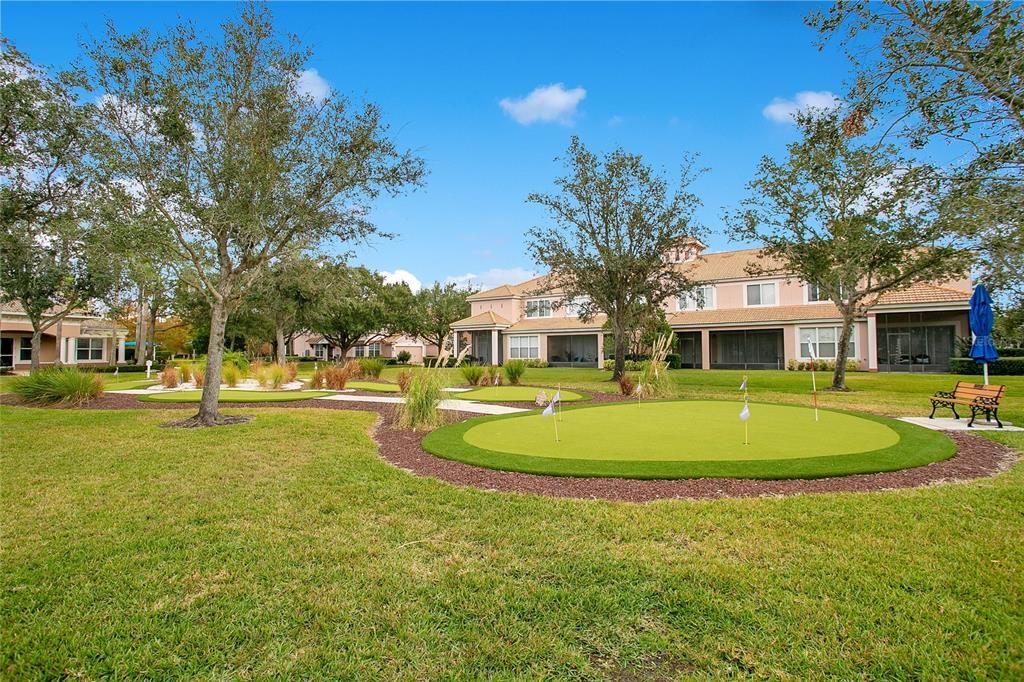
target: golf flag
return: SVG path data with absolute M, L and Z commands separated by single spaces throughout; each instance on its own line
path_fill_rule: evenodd
M 746 376 L 745 375 L 739 389 L 741 391 L 745 391 L 747 390 L 748 380 Z
M 550 416 L 554 414 L 555 405 L 555 401 L 553 399 L 548 405 L 542 412 L 542 416 Z
M 494 384 L 496 386 L 500 384 L 500 374 L 495 373 L 493 380 L 493 386 Z
M 750 415 L 748 404 L 745 403 L 744 406 L 739 415 L 739 419 L 744 422 L 745 422 L 749 419 Z
M 116 367 L 113 373 L 114 376 L 118 376 L 119 372 L 119 367 Z

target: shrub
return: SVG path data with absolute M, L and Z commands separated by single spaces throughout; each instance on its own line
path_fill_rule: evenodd
M 399 364 L 407 364 L 411 360 L 412 356 L 410 352 L 402 350 L 398 353 L 396 359 Z
M 239 370 L 240 378 L 244 378 L 249 374 L 250 368 L 250 364 L 248 359 L 245 354 L 239 351 L 224 351 L 222 358 L 223 365 L 232 364 Z
M 482 377 L 484 376 L 484 370 L 482 366 L 471 364 L 465 364 L 460 369 L 461 373 L 466 382 L 470 385 L 477 385 Z
M 414 430 L 428 429 L 437 426 L 440 422 L 438 404 L 442 397 L 442 385 L 441 378 L 438 372 L 427 370 L 421 370 L 413 374 L 407 389 L 404 402 L 401 406 L 399 416 L 401 425 Z
M 643 368 L 638 379 L 641 389 L 643 398 L 669 398 L 675 395 L 675 386 L 672 382 L 667 372 L 667 364 L 651 360 L 643 362 Z
M 549 367 L 549 363 L 541 359 L 528 359 L 524 361 L 527 368 L 545 368 Z
M 511 359 L 504 362 L 504 374 L 511 385 L 518 385 L 527 368 L 525 362 L 520 359 Z
M 299 370 L 299 364 L 295 361 L 288 361 L 284 366 L 286 383 L 290 383 L 296 380 Z
M 1024 375 L 1024 357 L 1012 357 L 1001 358 L 993 363 L 989 363 L 989 375 Z M 950 358 L 950 372 L 955 374 L 968 375 L 983 375 L 983 366 L 977 363 L 971 358 Z
M 222 367 L 221 374 L 223 382 L 229 387 L 233 388 L 237 386 L 241 378 L 241 373 L 237 366 L 232 363 L 225 363 Z
M 1008 358 L 1013 357 L 1024 357 L 1024 348 L 997 348 L 997 352 L 1000 357 L 1004 357 Z
M 666 355 L 666 360 L 670 369 L 680 369 L 682 365 L 682 359 L 680 354 L 674 353 L 670 353 Z
M 619 389 L 621 394 L 627 396 L 633 395 L 635 390 L 635 383 L 631 376 L 627 374 L 623 374 L 618 381 Z
M 253 364 L 253 371 L 255 379 L 260 387 L 266 387 L 270 379 L 270 368 L 259 361 Z
M 178 368 L 173 366 L 166 366 L 160 374 L 160 382 L 163 387 L 168 389 L 178 387 L 181 382 L 181 378 Z
M 624 367 L 625 371 L 630 371 L 635 372 L 643 370 L 643 361 L 639 360 L 632 360 L 628 359 L 624 361 Z M 609 371 L 614 369 L 614 359 L 606 359 L 604 362 L 604 369 Z
M 500 368 L 490 365 L 484 368 L 484 373 L 478 381 L 478 385 L 485 386 L 499 386 L 503 383 L 502 374 Z
M 404 370 L 399 372 L 396 378 L 396 381 L 402 394 L 406 394 L 407 392 L 413 376 L 413 372 L 410 370 Z
M 284 385 L 286 376 L 286 368 L 276 362 L 268 367 L 268 379 L 270 384 L 273 389 L 279 389 Z
M 358 362 L 361 371 L 361 375 L 369 378 L 378 379 L 386 366 L 385 360 L 378 358 L 364 358 Z
M 202 388 L 204 385 L 206 377 L 206 369 L 205 364 L 201 366 L 197 364 L 190 367 L 191 378 L 196 388 Z
M 61 367 L 38 370 L 26 376 L 16 378 L 11 389 L 28 404 L 63 404 L 73 406 L 82 405 L 103 394 L 103 380 L 100 375 L 74 368 Z

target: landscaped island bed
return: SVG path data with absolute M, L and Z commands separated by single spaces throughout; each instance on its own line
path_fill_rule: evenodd
M 293 390 L 289 391 L 255 390 L 251 391 L 243 390 L 222 389 L 219 394 L 221 403 L 282 402 L 304 400 L 324 396 L 331 395 L 330 391 L 303 391 Z M 198 403 L 202 395 L 202 390 L 192 390 L 170 391 L 137 396 L 139 400 L 149 402 L 188 403 Z
M 628 478 L 688 478 L 711 477 L 761 478 L 811 478 L 904 469 L 946 459 L 955 453 L 955 445 L 942 434 L 891 419 L 821 409 L 817 422 L 812 408 L 753 403 L 749 429 L 749 444 L 745 444 L 744 423 L 738 419 L 740 403 L 720 401 L 668 401 L 640 403 L 626 402 L 590 407 L 566 408 L 559 417 L 545 416 L 537 412 L 473 419 L 439 429 L 423 438 L 423 448 L 437 456 L 491 468 L 529 473 L 571 476 L 610 476 Z
M 465 392 L 453 393 L 451 397 L 455 398 L 488 402 L 527 402 L 534 403 L 539 392 L 543 391 L 549 401 L 560 391 L 560 399 L 564 402 L 572 402 L 589 399 L 590 396 L 577 391 L 550 387 L 528 386 L 489 386 L 485 387 L 475 388 Z

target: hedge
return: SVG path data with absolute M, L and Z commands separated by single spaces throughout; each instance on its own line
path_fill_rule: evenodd
M 1024 348 L 997 348 L 997 352 L 1000 357 L 1024 357 Z
M 1002 357 L 994 363 L 989 363 L 989 375 L 1024 375 L 1024 357 Z M 976 362 L 971 358 L 949 358 L 950 373 L 966 375 L 982 375 L 983 371 L 982 365 Z

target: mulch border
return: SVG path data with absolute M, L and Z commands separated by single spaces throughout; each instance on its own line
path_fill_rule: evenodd
M 664 480 L 642 480 L 615 478 L 589 478 L 550 476 L 494 470 L 436 457 L 422 449 L 421 442 L 427 432 L 413 432 L 396 425 L 397 410 L 394 404 L 344 402 L 311 399 L 276 403 L 232 403 L 226 408 L 305 408 L 371 411 L 380 415 L 372 433 L 379 446 L 379 455 L 387 462 L 414 475 L 432 478 L 456 485 L 474 487 L 488 491 L 531 494 L 562 498 L 636 502 L 645 502 L 664 499 L 685 499 L 694 500 L 785 496 L 823 493 L 887 491 L 969 481 L 992 476 L 1008 470 L 1019 458 L 1012 448 L 974 434 L 959 432 L 945 432 L 957 444 L 958 452 L 952 458 L 924 466 L 896 471 L 816 479 L 767 480 L 719 478 Z M 89 409 L 196 409 L 196 404 L 154 403 L 138 401 L 134 395 L 107 394 L 83 407 Z M 448 412 L 448 420 L 455 421 L 480 416 L 471 413 Z M 19 404 L 13 396 L 2 394 L 0 404 Z M 611 402 L 621 397 L 608 395 L 610 399 L 595 402 Z

